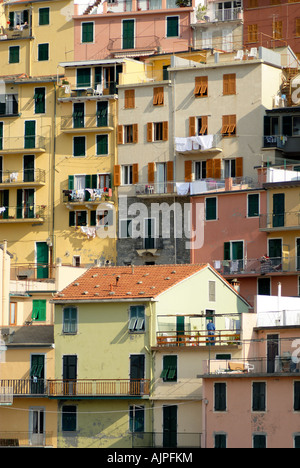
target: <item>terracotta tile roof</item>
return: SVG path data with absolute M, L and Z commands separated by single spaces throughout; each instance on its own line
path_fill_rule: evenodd
M 53 302 L 57 303 L 69 301 L 94 301 L 105 300 L 154 298 L 171 287 L 185 279 L 209 266 L 208 264 L 180 264 L 175 265 L 132 266 L 116 267 L 93 267 L 76 280 L 74 281 L 63 290 L 55 295 Z

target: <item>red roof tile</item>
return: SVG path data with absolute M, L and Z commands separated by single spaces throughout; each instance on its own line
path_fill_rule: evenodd
M 208 266 L 208 264 L 184 264 L 178 265 L 129 266 L 117 267 L 93 267 L 55 296 L 54 303 L 69 301 L 91 301 L 124 299 L 139 298 L 154 298 L 171 287 Z

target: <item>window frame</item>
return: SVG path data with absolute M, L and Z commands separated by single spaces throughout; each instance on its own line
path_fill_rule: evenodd
M 205 197 L 205 221 L 214 221 L 218 220 L 218 197 Z M 215 217 L 208 217 L 208 209 L 207 202 L 214 200 L 215 200 L 215 209 L 214 207 L 215 213 Z
M 20 63 L 20 46 L 18 45 L 16 46 L 9 46 L 9 60 L 8 62 L 9 64 L 13 64 Z
M 171 354 L 169 355 L 163 355 L 162 358 L 162 371 L 160 375 L 160 379 L 161 377 L 165 383 L 176 383 L 178 380 L 178 355 Z M 168 358 L 170 362 L 174 361 L 172 364 L 167 364 Z M 176 366 L 175 364 L 175 359 L 176 361 Z
M 108 156 L 109 154 L 109 135 L 107 134 L 99 134 L 97 135 L 96 136 L 96 156 Z M 100 140 L 104 140 L 102 142 L 98 141 Z M 105 152 L 100 152 L 103 151 Z
M 143 433 L 145 430 L 145 418 L 146 414 L 145 407 L 144 405 L 130 405 L 129 408 L 129 432 L 133 434 L 134 433 Z M 141 422 L 136 416 L 136 412 L 139 412 L 140 410 Z
M 166 16 L 166 27 L 165 36 L 167 39 L 170 38 L 180 37 L 180 17 L 177 15 L 173 15 L 171 16 Z M 170 36 L 170 26 L 169 22 L 170 20 L 174 20 L 177 19 L 177 33 L 176 35 L 172 34 Z
M 194 94 L 195 98 L 203 98 L 208 97 L 208 76 L 206 75 L 204 76 L 199 76 L 195 77 L 195 79 Z
M 213 390 L 214 394 L 214 402 L 213 411 L 216 412 L 223 412 L 221 413 L 227 412 L 227 383 L 225 382 L 214 382 L 214 386 Z M 216 391 L 217 385 L 220 389 L 224 389 L 224 395 L 221 395 L 220 391 L 218 391 L 218 395 Z M 223 401 L 218 401 L 217 398 L 221 398 L 225 400 Z M 223 385 L 220 388 L 219 386 Z
M 62 428 L 62 432 L 76 432 L 77 430 L 78 419 L 77 414 L 77 406 L 75 405 L 68 405 L 68 404 L 62 406 L 61 415 L 62 419 L 61 420 Z M 72 428 L 70 428 L 70 422 L 68 422 L 68 425 L 66 429 L 66 425 L 65 427 L 66 421 L 65 422 L 64 417 L 67 413 L 65 409 L 66 408 L 73 408 L 74 410 L 75 411 L 69 414 L 73 415 L 68 417 L 71 418 L 72 416 Z M 74 417 L 74 421 L 73 419 Z
M 49 61 L 50 57 L 50 50 L 49 43 L 42 43 L 38 44 L 38 62 L 42 62 Z M 47 46 L 47 53 L 46 55 L 45 52 L 46 49 L 42 52 L 41 46 Z M 45 54 L 45 57 L 48 57 L 46 58 L 41 56 Z
M 42 7 L 38 9 L 39 13 L 39 21 L 38 25 L 41 26 L 45 26 L 50 25 L 50 8 L 48 7 Z M 43 22 L 45 21 L 45 17 L 46 15 L 46 21 L 48 22 Z M 46 13 L 47 10 L 47 15 Z
M 145 306 L 143 305 L 133 305 L 135 306 L 130 306 L 129 311 L 129 316 L 128 329 L 129 333 L 139 334 L 143 333 L 142 334 L 146 332 L 146 323 Z
M 252 393 L 252 398 L 251 411 L 257 413 L 257 412 L 264 413 L 267 411 L 267 385 L 265 381 L 256 381 L 252 383 L 251 389 Z M 256 390 L 254 388 L 258 386 L 259 386 Z
M 78 308 L 75 306 L 65 306 L 63 309 L 63 321 L 62 319 L 63 324 L 62 331 L 63 335 L 76 335 L 78 332 Z M 75 319 L 70 316 L 67 321 L 65 314 L 67 310 L 70 312 L 70 310 L 75 311 Z M 72 330 L 72 327 L 74 327 L 74 330 Z
M 47 319 L 47 301 L 44 299 L 33 299 L 32 302 L 32 314 L 31 316 L 33 321 L 38 322 L 45 322 Z M 40 310 L 40 303 L 42 303 L 42 313 Z
M 73 137 L 73 146 L 72 157 L 79 158 L 87 157 L 86 156 L 86 136 L 81 136 L 83 135 L 78 136 L 78 135 Z M 75 149 L 79 147 L 77 146 L 79 145 L 75 144 L 75 140 L 79 141 L 78 140 L 78 139 L 82 139 L 83 142 L 84 140 L 84 154 L 80 154 L 80 155 L 75 154 Z
M 34 99 L 35 103 L 34 112 L 36 114 L 45 114 L 46 112 L 46 87 L 35 87 L 34 90 Z M 38 90 L 44 90 L 44 95 L 43 93 L 39 95 L 37 91 Z M 42 103 L 38 102 L 38 99 L 42 99 Z M 42 111 L 41 109 L 40 111 L 38 107 L 40 104 Z M 42 98 L 38 97 L 41 96 L 42 96 Z
M 255 218 L 259 218 L 260 214 L 260 193 L 249 193 L 251 194 L 247 194 L 247 218 L 251 218 L 249 219 Z M 251 214 L 250 212 L 250 208 L 249 201 L 250 197 L 253 197 L 256 196 L 258 197 L 257 203 L 258 207 L 258 213 L 256 214 Z
M 94 43 L 95 41 L 95 22 L 93 21 L 85 21 L 81 22 L 81 44 L 85 44 Z M 92 26 L 92 31 L 84 31 L 84 26 Z M 88 40 L 88 36 L 92 36 L 92 40 Z M 86 40 L 84 40 L 84 35 L 85 37 Z

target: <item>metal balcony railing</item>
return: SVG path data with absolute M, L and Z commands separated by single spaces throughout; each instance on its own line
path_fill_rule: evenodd
M 12 392 L 13 396 L 47 396 L 48 392 L 47 381 L 44 379 L 32 379 L 10 379 L 0 380 L 0 388 L 10 388 Z
M 24 204 L 16 206 L 3 206 L 0 215 L 0 222 L 17 222 L 23 220 L 37 220 L 41 222 L 45 221 L 46 213 L 46 205 Z
M 20 431 L 7 431 L 3 432 L 0 432 L 0 448 L 3 447 L 49 447 L 53 446 L 53 433 L 48 431 L 44 432 Z
M 300 228 L 300 211 L 292 211 L 294 212 L 272 213 L 265 213 L 260 215 L 259 220 L 259 228 L 267 230 L 275 230 L 281 228 Z
M 241 8 L 224 8 L 226 9 L 217 10 L 215 13 L 215 20 L 222 21 L 231 21 L 239 19 L 241 19 L 241 12 L 242 12 Z
M 10 274 L 10 279 L 15 281 L 16 280 L 20 281 L 21 280 L 31 281 L 54 280 L 56 276 L 56 267 L 48 263 L 17 263 L 11 265 Z
M 283 272 L 296 271 L 300 269 L 300 261 L 298 257 L 293 257 L 286 255 L 279 257 L 262 257 L 254 259 L 245 258 L 237 260 L 215 260 L 211 263 L 217 271 L 223 275 L 231 276 L 239 274 L 242 275 L 250 275 L 252 274 L 257 275 Z
M 0 184 L 7 184 L 7 183 L 11 184 L 18 183 L 16 184 L 25 183 L 45 183 L 45 170 L 37 169 L 30 169 L 22 171 L 0 171 Z
M 74 129 L 74 130 L 95 128 L 100 130 L 102 128 L 113 127 L 113 115 L 109 114 L 108 115 L 94 114 L 90 115 L 82 113 L 75 114 L 62 117 L 61 122 L 61 130 L 69 130 Z
M 30 136 L 8 137 L 0 137 L 0 151 L 13 152 L 15 151 L 18 152 L 28 149 L 32 150 L 33 149 L 45 149 L 47 139 L 45 137 L 36 135 Z
M 232 344 L 233 345 L 239 345 L 241 337 L 240 335 L 240 331 L 236 330 L 216 330 L 210 333 L 206 330 L 195 330 L 188 332 L 183 332 L 185 333 L 175 331 L 157 332 L 157 347 L 191 346 L 195 347 L 213 345 L 219 346 Z
M 276 373 L 285 374 L 290 373 L 299 375 L 300 371 L 300 363 L 293 360 L 291 354 L 286 353 L 286 354 L 278 356 L 272 359 L 269 359 L 265 357 L 247 358 L 235 358 L 231 360 L 211 360 L 203 361 L 203 374 L 228 374 L 226 375 L 255 373 L 256 374 L 272 374 Z
M 76 380 L 48 380 L 48 395 L 54 397 L 66 396 L 70 397 L 87 396 L 91 397 L 112 396 L 132 396 L 139 397 L 149 395 L 150 389 L 150 381 L 145 379 L 123 379 L 109 380 L 80 379 Z
M 202 433 L 191 433 L 167 432 L 162 433 L 156 432 L 136 432 L 132 433 L 132 448 L 201 448 L 201 443 Z

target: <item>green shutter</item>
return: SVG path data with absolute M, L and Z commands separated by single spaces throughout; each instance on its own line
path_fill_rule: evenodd
M 18 189 L 17 192 L 17 219 L 22 219 L 23 215 L 23 191 L 22 189 Z
M 69 190 L 73 190 L 74 188 L 74 175 L 69 175 L 68 182 L 68 188 Z
M 39 24 L 40 26 L 45 25 L 49 25 L 50 21 L 49 20 L 49 12 L 50 14 L 49 8 L 40 8 L 39 11 Z
M 259 194 L 249 194 L 248 197 L 248 217 L 255 217 L 259 216 Z
M 49 44 L 47 43 L 43 44 L 39 44 L 38 47 L 38 61 L 48 61 L 49 59 Z
M 19 63 L 20 46 L 12 46 L 10 47 L 9 48 L 9 63 Z
M 76 74 L 77 72 L 77 87 L 90 87 L 91 81 L 91 69 L 89 68 L 78 68 Z
M 98 180 L 97 174 L 92 174 L 91 177 L 92 182 L 91 183 L 91 188 L 93 189 L 97 189 L 97 178 Z
M 9 14 L 9 29 L 14 29 L 14 13 L 12 10 Z
M 33 306 L 32 315 L 32 319 L 38 321 L 46 321 L 46 300 L 33 300 Z
M 90 226 L 96 226 L 96 210 L 92 210 L 90 213 Z
M 97 151 L 97 155 L 107 155 L 108 153 L 108 135 L 97 135 L 96 139 Z
M 178 37 L 179 33 L 178 16 L 173 16 L 175 17 L 168 17 L 167 20 L 167 37 Z
M 133 19 L 129 19 L 127 20 L 123 20 L 122 24 L 123 28 L 123 35 L 122 48 L 125 49 L 133 49 L 134 47 L 134 21 Z
M 3 150 L 3 122 L 0 122 L 0 150 Z
M 102 67 L 95 67 L 95 87 L 97 84 L 101 84 L 102 80 Z
M 206 220 L 216 220 L 217 216 L 216 198 L 207 198 L 206 201 Z
M 35 148 L 35 128 L 36 122 L 34 121 L 25 121 L 25 135 L 24 140 L 25 138 L 24 145 L 25 149 L 34 148 Z
M 224 242 L 224 260 L 230 260 L 230 242 Z
M 79 136 L 81 137 L 74 137 L 73 144 L 73 153 L 74 157 L 80 157 L 85 156 L 85 137 L 83 136 Z
M 108 124 L 108 102 L 105 101 L 101 101 L 97 103 L 97 127 L 106 127 Z
M 8 219 L 9 215 L 9 190 L 4 190 L 3 193 L 3 207 L 7 208 L 6 209 L 3 213 L 3 219 Z
M 82 23 L 82 43 L 89 43 L 94 41 L 94 24 L 93 22 L 89 22 L 87 23 Z
M 35 93 L 34 97 L 35 101 L 35 113 L 45 113 L 45 88 L 35 88 Z
M 75 226 L 75 213 L 74 211 L 70 211 L 69 214 L 69 225 L 70 227 Z
M 164 356 L 163 359 L 163 371 L 161 375 L 161 379 L 162 378 L 166 381 L 176 381 L 177 379 L 177 356 Z

